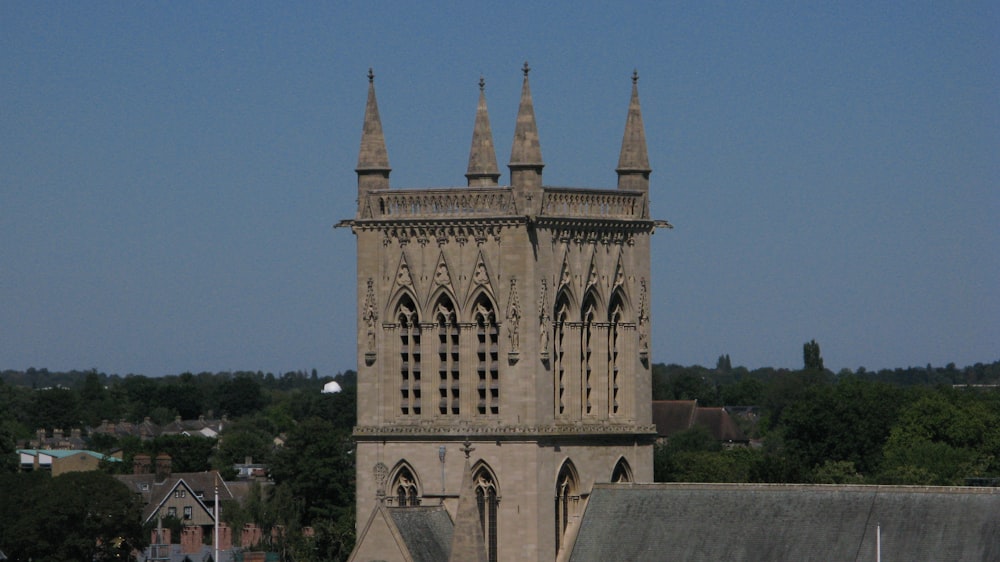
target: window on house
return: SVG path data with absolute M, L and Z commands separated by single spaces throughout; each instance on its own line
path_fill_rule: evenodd
M 177 511 L 176 507 L 168 507 L 167 512 L 167 516 L 170 517 L 176 518 L 177 516 Z
M 190 506 L 185 506 L 183 509 L 184 520 L 188 520 L 192 518 L 193 508 Z

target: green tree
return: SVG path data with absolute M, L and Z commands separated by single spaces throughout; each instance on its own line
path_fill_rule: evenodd
M 805 343 L 803 347 L 804 367 L 806 370 L 821 371 L 824 369 L 823 360 L 821 356 L 820 347 L 814 338 L 809 342 Z
M 173 472 L 202 472 L 210 469 L 210 458 L 217 441 L 216 439 L 197 436 L 175 435 L 162 435 L 148 442 L 141 443 L 142 451 L 154 457 L 160 453 L 167 453 L 171 458 L 171 468 Z
M 271 473 L 276 485 L 288 487 L 294 500 L 301 503 L 304 515 L 303 524 L 309 524 L 315 519 L 336 519 L 349 515 L 354 504 L 354 465 L 353 444 L 349 432 L 319 418 L 311 418 L 301 423 L 289 434 L 285 446 L 276 453 L 272 460 Z
M 249 375 L 242 375 L 224 382 L 220 385 L 217 392 L 216 401 L 222 413 L 226 414 L 232 417 L 238 417 L 260 411 L 267 404 L 259 382 Z
M 113 477 L 98 471 L 67 473 L 53 478 L 28 474 L 11 475 L 0 481 L 0 489 L 6 502 L 16 501 L 17 515 L 11 519 L 7 513 L 2 514 L 0 538 L 10 560 L 43 560 L 55 562 L 99 561 L 127 559 L 133 550 L 142 549 L 146 544 L 141 526 L 141 500 L 124 485 Z

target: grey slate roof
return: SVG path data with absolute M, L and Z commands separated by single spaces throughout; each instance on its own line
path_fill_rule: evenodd
M 881 529 L 881 561 L 891 562 L 1000 560 L 1000 490 L 991 488 L 779 485 L 747 484 L 597 484 L 590 497 L 570 560 L 577 562 L 617 560 L 646 561 L 680 560 L 689 561 L 874 561 L 876 557 L 876 525 Z
M 450 516 L 443 506 L 386 508 L 386 512 L 390 515 L 414 562 L 439 562 L 448 560 L 450 552 L 454 526 Z

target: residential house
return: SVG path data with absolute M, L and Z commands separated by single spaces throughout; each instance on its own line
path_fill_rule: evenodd
M 724 407 L 702 407 L 697 405 L 697 400 L 661 400 L 652 402 L 652 417 L 658 433 L 658 442 L 662 443 L 667 441 L 671 436 L 698 426 L 706 428 L 714 438 L 725 446 L 745 446 L 749 444 L 749 440 Z

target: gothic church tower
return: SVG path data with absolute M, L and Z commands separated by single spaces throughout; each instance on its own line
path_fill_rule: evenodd
M 584 504 L 595 482 L 652 481 L 654 427 L 651 423 L 651 378 L 649 350 L 650 238 L 658 223 L 649 216 L 649 166 L 635 73 L 619 161 L 617 189 L 590 189 L 544 186 L 542 153 L 525 62 L 521 96 L 509 165 L 510 185 L 501 186 L 482 78 L 465 187 L 390 189 L 390 170 L 371 71 L 358 166 L 357 216 L 348 222 L 357 238 L 358 365 L 357 504 L 359 538 L 374 505 L 386 510 L 444 505 L 459 529 L 460 496 L 475 492 L 484 560 L 555 560 L 567 557 Z M 462 489 L 471 474 L 471 492 Z

